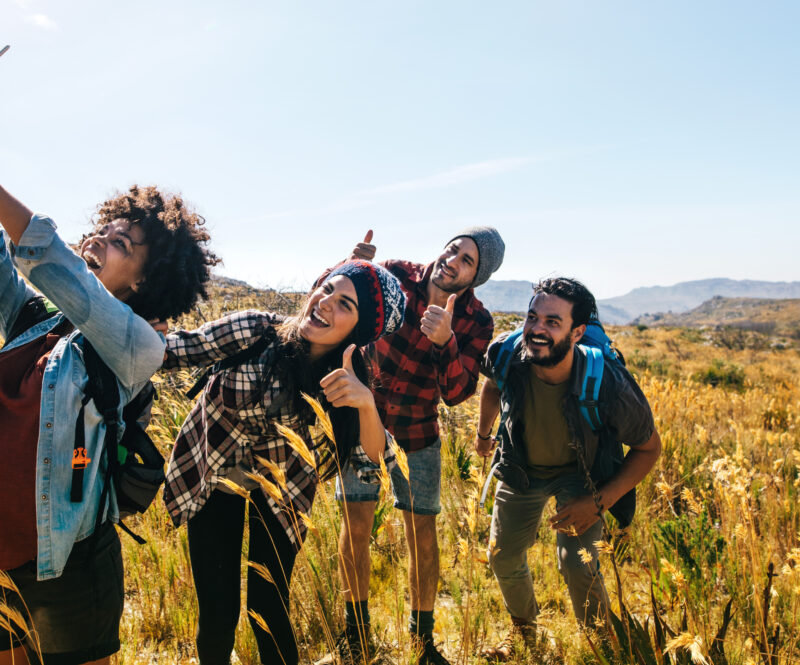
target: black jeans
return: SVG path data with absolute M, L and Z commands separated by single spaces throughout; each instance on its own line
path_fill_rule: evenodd
M 229 665 L 240 608 L 240 565 L 246 500 L 239 496 L 215 490 L 206 504 L 188 523 L 189 549 L 199 608 L 197 647 L 200 665 Z M 248 568 L 247 607 L 260 615 L 270 629 L 270 634 L 263 631 L 251 616 L 250 623 L 255 635 L 262 664 L 295 665 L 298 661 L 297 645 L 289 618 L 289 584 L 297 552 L 260 491 L 256 490 L 250 495 L 254 505 L 249 505 L 249 560 L 265 565 L 274 580 L 274 584 L 266 580 L 252 568 Z

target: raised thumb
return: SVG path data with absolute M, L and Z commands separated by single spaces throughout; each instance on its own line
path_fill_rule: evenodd
M 352 361 L 352 356 L 356 348 L 356 344 L 352 344 L 347 347 L 343 353 L 342 364 L 342 368 L 352 373 L 354 373 Z
M 451 294 L 448 298 L 445 309 L 449 314 L 453 315 L 454 311 L 455 303 L 457 298 L 457 294 Z
M 369 229 L 365 235 L 363 242 L 366 244 L 370 244 L 372 240 L 373 236 L 373 230 Z

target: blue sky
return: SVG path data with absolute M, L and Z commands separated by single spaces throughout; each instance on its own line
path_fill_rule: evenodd
M 1 0 L 0 44 L 12 47 L 0 60 L 0 182 L 33 208 L 53 215 L 66 238 L 76 238 L 95 205 L 108 195 L 135 182 L 179 190 L 207 219 L 225 274 L 263 286 L 304 286 L 373 228 L 379 257 L 430 261 L 447 240 L 466 224 L 493 224 L 507 243 L 506 261 L 495 278 L 533 280 L 549 274 L 570 274 L 585 280 L 599 298 L 619 295 L 634 287 L 711 277 L 776 280 L 799 280 L 800 212 L 800 3 L 719 1 L 581 2 L 364 1 L 274 2 L 138 0 L 132 4 L 99 0 Z

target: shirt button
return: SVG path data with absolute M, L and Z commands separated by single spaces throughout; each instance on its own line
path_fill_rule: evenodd
M 49 464 L 50 462 L 50 458 L 44 458 L 43 463 L 45 464 Z
M 51 427 L 52 429 L 52 423 L 48 422 L 47 424 L 46 422 L 46 428 L 50 429 Z
M 53 390 L 55 386 L 52 383 L 48 385 L 48 388 L 51 390 Z
M 41 499 L 44 503 L 45 502 L 48 500 L 48 496 L 46 494 L 42 494 L 44 495 L 41 495 Z

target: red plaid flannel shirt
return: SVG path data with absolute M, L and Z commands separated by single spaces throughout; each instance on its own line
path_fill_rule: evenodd
M 420 320 L 427 307 L 427 287 L 433 264 L 425 265 L 405 261 L 389 260 L 380 263 L 400 280 L 407 299 L 404 323 L 394 334 L 379 339 L 367 353 L 373 364 L 376 403 L 384 425 L 405 451 L 417 451 L 435 443 L 439 437 L 438 406 L 440 398 L 450 407 L 472 396 L 476 389 L 481 361 L 493 334 L 493 319 L 470 288 L 456 300 L 452 326 L 455 333 L 443 348 L 436 347 L 420 330 Z

